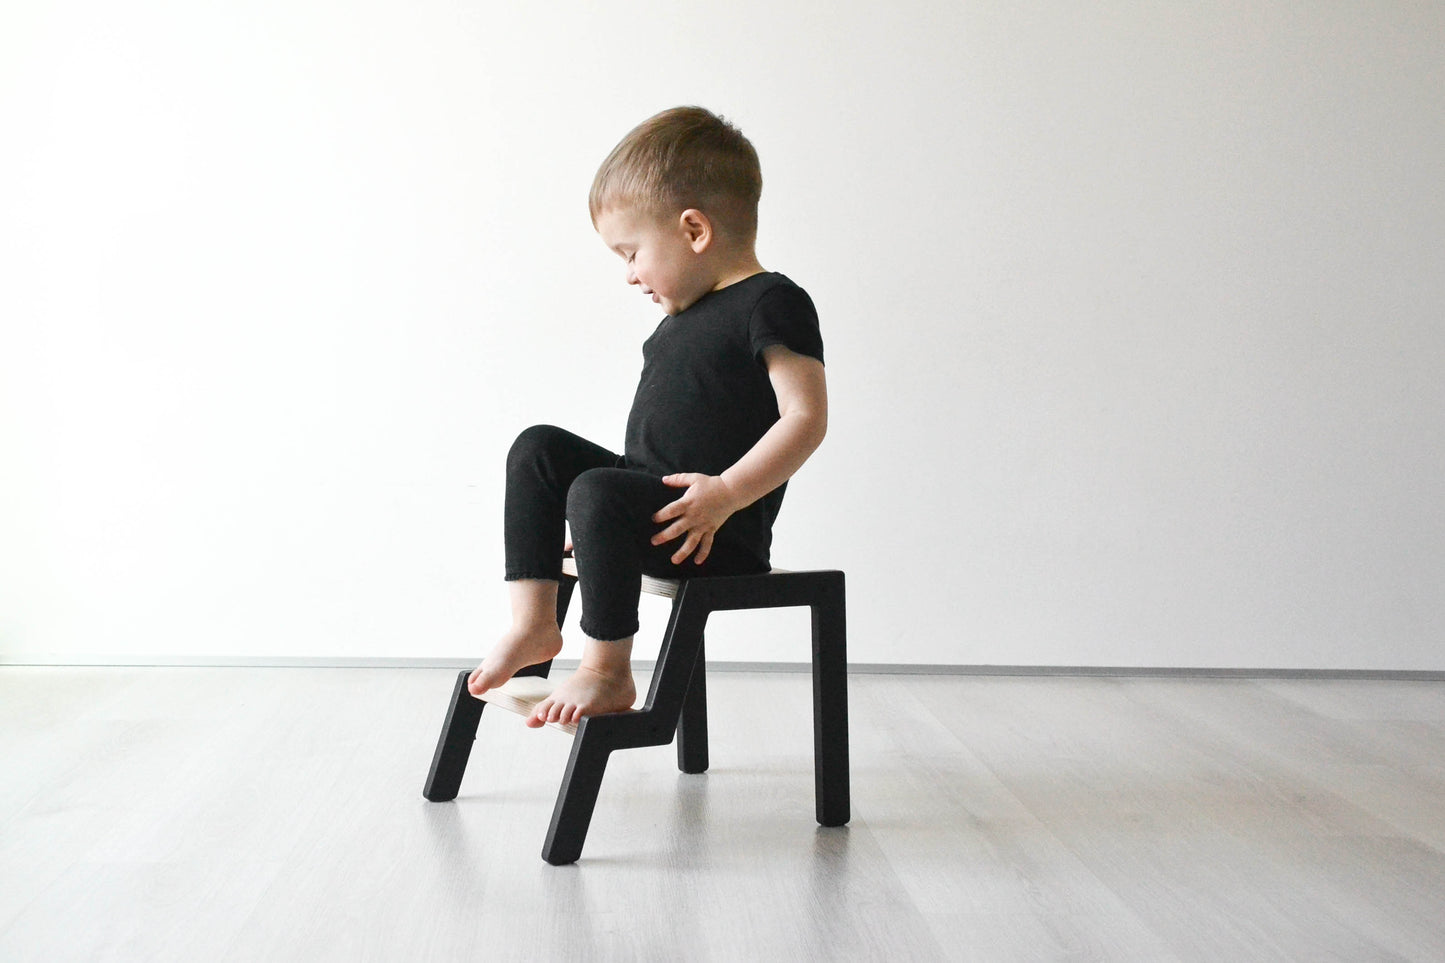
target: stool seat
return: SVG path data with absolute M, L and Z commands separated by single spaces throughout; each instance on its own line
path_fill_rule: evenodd
M 681 581 L 676 579 L 667 579 L 650 576 L 644 573 L 641 580 L 641 589 L 643 593 L 671 599 L 676 597 Z M 575 558 L 569 555 L 563 559 L 563 572 L 565 576 L 575 581 L 578 577 L 578 573 Z
M 704 631 L 708 616 L 715 611 L 804 606 L 811 608 L 814 736 L 815 803 L 817 823 L 826 826 L 843 826 L 850 818 L 848 747 L 845 585 L 842 571 L 773 571 L 753 575 L 696 577 L 677 581 L 643 575 L 642 591 L 672 599 L 672 608 L 646 700 L 641 708 L 584 717 L 578 724 L 542 854 L 545 861 L 557 865 L 575 862 L 580 856 L 610 752 L 621 749 L 669 744 L 676 735 L 679 770 L 699 774 L 708 768 Z M 468 669 L 459 673 L 423 792 L 428 801 L 444 801 L 456 798 L 485 702 L 467 691 Z M 557 619 L 562 625 L 578 575 L 574 559 L 565 558 L 558 592 Z M 521 669 L 517 677 L 548 676 L 551 662 Z

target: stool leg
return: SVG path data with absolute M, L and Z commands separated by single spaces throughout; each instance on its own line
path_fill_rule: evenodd
M 431 801 L 448 801 L 454 799 L 458 792 L 485 703 L 472 697 L 466 688 L 470 670 L 461 670 L 455 684 L 446 718 L 441 731 L 423 793 L 424 797 Z
M 812 608 L 815 777 L 815 805 L 817 823 L 826 826 L 842 826 L 850 820 L 850 790 L 849 767 L 846 642 L 846 616 L 844 586 L 841 577 Z
M 581 854 L 611 750 L 601 739 L 585 739 L 587 720 L 584 719 L 574 741 L 542 852 L 543 859 L 551 865 L 565 865 L 575 862 Z
M 573 593 L 578 580 L 564 574 L 559 581 L 557 603 L 556 608 L 558 628 L 563 626 Z
M 705 643 L 700 640 L 697 658 L 679 719 L 677 731 L 677 757 L 679 771 L 691 774 L 699 774 L 707 771 L 709 764 L 705 654 Z

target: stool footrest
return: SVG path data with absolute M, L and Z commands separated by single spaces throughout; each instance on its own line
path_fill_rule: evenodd
M 502 685 L 474 698 L 525 717 L 531 715 L 537 704 L 551 695 L 556 685 L 556 680 L 538 677 L 515 676 Z M 546 723 L 547 727 L 575 735 L 579 728 L 579 723 Z M 611 716 L 629 716 L 638 710 L 623 710 L 625 711 L 605 714 Z
M 505 710 L 525 717 L 531 715 L 537 704 L 550 696 L 556 684 L 555 680 L 545 678 L 516 676 L 500 686 L 490 690 L 475 698 Z M 578 728 L 576 724 L 548 723 L 548 727 L 575 734 Z

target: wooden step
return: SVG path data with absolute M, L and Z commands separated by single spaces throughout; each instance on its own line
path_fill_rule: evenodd
M 475 698 L 524 717 L 530 716 L 537 705 L 551 694 L 557 684 L 557 680 L 533 676 L 513 677 L 502 685 Z M 549 727 L 575 735 L 578 728 L 577 723 L 545 723 Z
M 537 705 L 551 694 L 556 684 L 556 680 L 532 676 L 513 677 L 504 684 L 476 697 L 490 704 L 525 717 L 530 716 Z M 549 727 L 573 734 L 577 731 L 577 724 L 547 723 Z

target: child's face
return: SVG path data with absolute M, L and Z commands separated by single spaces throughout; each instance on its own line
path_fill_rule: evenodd
M 685 212 L 672 221 L 642 212 L 619 208 L 604 211 L 597 217 L 597 230 L 606 245 L 625 260 L 627 284 L 636 285 L 669 315 L 679 314 L 713 288 L 713 280 L 705 275 L 702 255 L 710 240 L 710 230 L 706 229 L 699 235 L 696 220 L 687 218 L 696 211 Z

